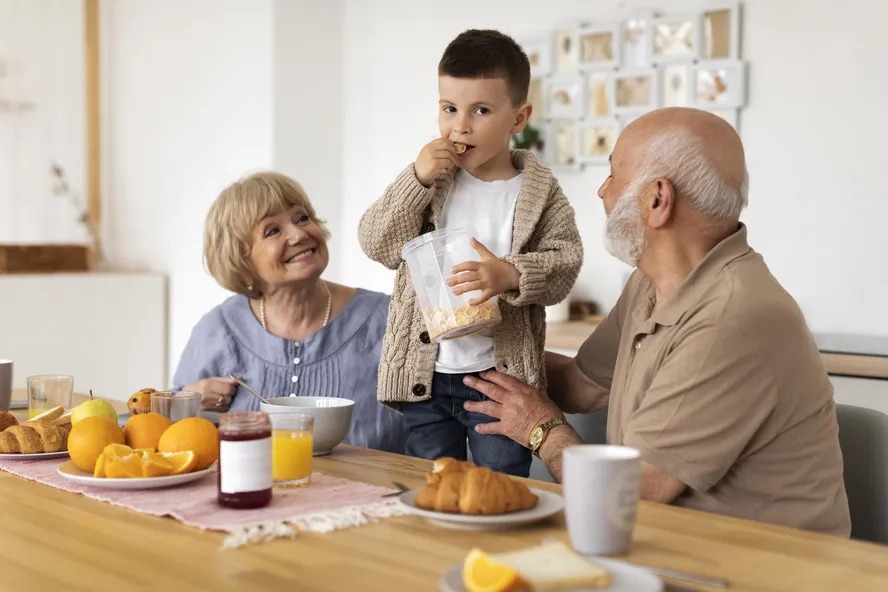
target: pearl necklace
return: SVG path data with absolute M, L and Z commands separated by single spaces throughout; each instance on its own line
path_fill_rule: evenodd
M 325 281 L 321 281 L 327 295 L 327 302 L 325 315 L 322 327 L 326 327 L 330 319 L 332 308 L 332 295 Z M 268 331 L 266 322 L 265 305 L 265 301 L 264 296 L 260 299 L 259 308 L 260 323 L 264 330 Z

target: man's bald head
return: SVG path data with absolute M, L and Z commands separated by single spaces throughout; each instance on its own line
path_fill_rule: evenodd
M 748 179 L 742 142 L 734 128 L 723 119 L 711 113 L 691 108 L 664 108 L 647 113 L 630 123 L 623 131 L 614 150 L 613 159 L 635 169 L 635 180 L 650 180 L 663 177 L 671 181 L 679 197 L 686 199 L 703 214 L 709 217 L 727 220 L 736 220 L 747 203 Z

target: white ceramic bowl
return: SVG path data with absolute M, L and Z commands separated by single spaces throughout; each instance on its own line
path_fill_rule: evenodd
M 353 414 L 354 401 L 347 399 L 327 397 L 297 396 L 295 397 L 280 397 L 267 399 L 268 403 L 260 403 L 260 410 L 270 414 L 277 413 L 304 413 L 314 416 L 313 441 L 313 455 L 317 456 L 331 453 L 332 449 L 342 442 L 349 430 Z

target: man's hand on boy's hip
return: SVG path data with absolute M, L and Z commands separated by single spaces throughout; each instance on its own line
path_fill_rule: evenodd
M 423 147 L 414 164 L 415 174 L 420 183 L 426 187 L 430 187 L 438 175 L 442 172 L 450 170 L 458 166 L 458 158 L 453 142 L 445 138 L 438 138 Z
M 479 253 L 481 261 L 468 261 L 455 266 L 451 269 L 452 277 L 447 280 L 447 285 L 453 288 L 453 293 L 457 295 L 476 290 L 481 290 L 482 294 L 477 298 L 470 300 L 469 304 L 478 305 L 499 294 L 518 288 L 520 277 L 518 270 L 511 264 L 497 257 L 481 243 L 473 238 L 472 243 L 473 248 Z

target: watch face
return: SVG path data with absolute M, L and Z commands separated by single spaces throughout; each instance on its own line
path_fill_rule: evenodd
M 536 427 L 531 433 L 530 438 L 530 442 L 532 449 L 540 445 L 542 439 L 543 431 L 540 427 Z

